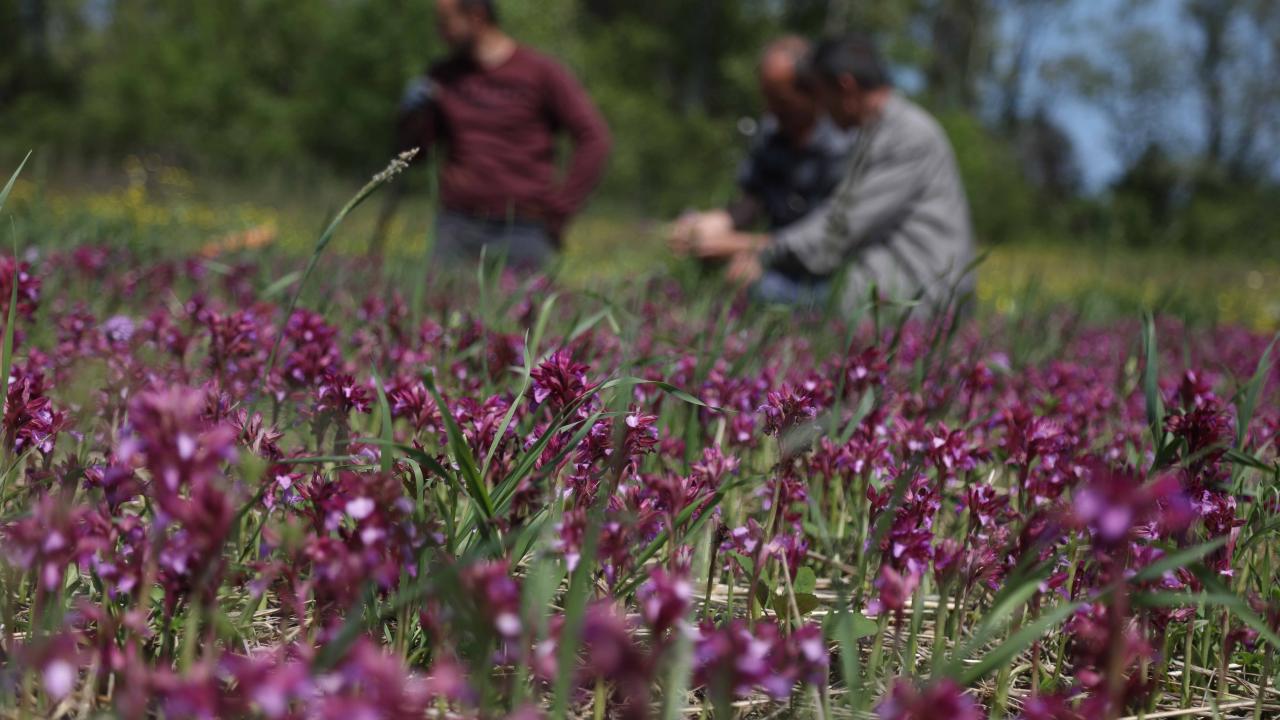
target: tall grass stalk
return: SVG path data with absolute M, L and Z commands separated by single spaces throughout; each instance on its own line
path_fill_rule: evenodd
M 11 279 L 11 290 L 6 317 L 2 351 L 0 351 L 0 417 L 4 417 L 7 408 L 9 380 L 12 368 L 14 337 L 19 284 L 19 272 L 16 231 L 13 236 L 14 268 L 14 275 Z M 0 210 L 2 210 L 22 170 L 31 156 L 29 151 L 0 192 Z M 6 455 L 0 454 L 0 471 L 7 479 Z M 5 497 L 6 483 L 0 483 L 0 500 Z M 0 453 L 6 453 L 4 449 L 0 448 Z
M 406 169 L 419 150 L 414 149 L 403 153 L 391 161 L 385 169 L 375 175 L 341 208 L 318 238 L 298 284 L 289 302 L 281 324 L 281 330 L 277 334 L 263 374 L 263 388 L 266 388 L 284 334 L 283 329 L 296 308 L 303 292 L 322 255 L 334 236 L 337 229 L 347 215 L 366 200 L 379 188 L 389 182 Z

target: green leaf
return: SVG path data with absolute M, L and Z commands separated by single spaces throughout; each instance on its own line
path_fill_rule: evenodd
M 409 467 L 413 480 L 414 514 L 416 521 L 421 522 L 426 522 L 426 490 L 425 477 L 420 464 L 412 458 L 405 458 L 405 464 Z
M 840 444 L 847 443 L 851 438 L 863 421 L 870 413 L 874 409 L 876 401 L 876 395 L 874 389 L 868 388 L 861 396 L 857 407 L 854 414 L 841 433 L 839 439 Z
M 803 565 L 796 573 L 792 586 L 794 592 L 798 594 L 803 593 L 815 593 L 817 577 L 812 568 Z
M 364 586 L 359 595 L 348 610 L 342 626 L 334 637 L 317 652 L 312 663 L 312 670 L 318 672 L 326 672 L 336 667 L 346 655 L 363 631 L 362 622 L 365 615 L 365 609 L 373 594 L 376 586 L 370 580 Z
M 857 703 L 858 690 L 862 687 L 861 674 L 861 658 L 858 643 L 860 639 L 874 635 L 878 630 L 878 626 L 860 613 L 852 612 L 847 609 L 847 600 L 842 593 L 837 606 L 839 610 L 832 617 L 826 632 L 828 640 L 834 639 L 838 643 L 841 675 L 846 688 L 849 688 L 850 702 Z M 870 623 L 870 629 L 866 629 L 866 623 Z
M 1227 605 L 1231 603 L 1232 597 L 1230 593 L 1196 593 L 1160 591 L 1136 592 L 1131 596 L 1131 604 L 1136 607 L 1160 608 L 1183 607 L 1206 605 Z
M 847 614 L 853 639 L 858 640 L 868 637 L 874 636 L 879 630 L 879 625 L 877 621 L 867 617 L 859 612 L 851 612 Z
M 540 346 L 551 311 L 559 297 L 559 292 L 552 292 L 543 302 L 532 334 L 526 344 L 526 363 L 528 371 L 532 369 L 532 364 L 540 358 L 538 350 Z
M 560 431 L 578 425 L 578 430 L 562 450 L 548 464 L 554 467 L 576 447 L 589 432 L 601 413 L 595 413 L 584 421 L 562 425 L 580 406 L 575 404 L 568 407 L 548 427 L 538 441 L 521 455 L 512 470 L 504 480 L 498 483 L 491 495 L 496 513 L 501 514 L 506 512 L 523 478 L 527 477 L 533 470 L 542 453 L 555 435 Z M 460 535 L 465 537 L 474 525 L 475 519 L 473 514 L 464 521 Z
M 821 601 L 815 594 L 809 593 L 794 592 L 794 597 L 797 609 L 802 617 L 821 606 Z M 777 615 L 785 617 L 789 611 L 790 600 L 786 593 L 775 595 L 772 605 L 773 610 Z
M 545 534 L 551 515 L 545 506 L 535 513 L 533 517 L 528 520 L 511 545 L 510 560 L 512 565 L 519 565 L 533 550 L 539 542 L 546 542 Z
M 446 481 L 454 481 L 454 474 L 436 460 L 436 459 L 420 449 L 404 444 L 393 444 L 399 451 L 410 457 L 429 471 Z M 381 445 L 386 441 L 370 438 L 360 440 L 372 444 Z
M 754 588 L 754 595 L 758 605 L 762 608 L 777 608 L 783 608 L 779 614 L 785 613 L 785 595 L 773 593 L 763 580 L 758 580 Z M 777 601 L 782 601 L 779 605 Z

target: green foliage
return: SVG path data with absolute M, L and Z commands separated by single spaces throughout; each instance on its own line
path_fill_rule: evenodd
M 22 115 L 6 114 L 0 125 L 6 139 L 27 142 L 84 157 L 114 158 L 130 152 L 156 152 L 187 164 L 244 172 L 320 158 L 339 167 L 365 170 L 385 160 L 392 111 L 405 79 L 424 66 L 433 42 L 428 4 L 406 0 L 375 0 L 347 3 L 297 3 L 284 0 L 248 0 L 233 3 L 121 0 L 97 24 L 70 35 L 56 35 L 61 54 L 28 55 L 19 72 L 70 77 L 75 93 L 59 94 L 32 88 L 19 96 Z M 45 3 L 60 25 L 73 20 L 83 24 L 89 3 Z M 15 11 L 17 0 L 0 0 L 0 17 Z
M 1280 216 L 1274 210 L 1280 202 L 1280 188 L 1261 186 L 1251 183 L 1234 183 L 1222 188 L 1197 192 L 1189 199 L 1180 222 L 1175 228 L 1177 235 L 1175 242 L 1189 250 L 1211 252 L 1230 247 L 1250 252 L 1274 252 L 1280 244 Z
M 1019 169 L 1017 157 L 1009 143 L 1001 140 L 981 125 L 973 115 L 957 111 L 940 113 L 939 120 L 951 141 L 956 154 L 956 160 L 968 194 L 976 236 L 982 243 L 998 243 L 1027 239 L 1040 222 L 1040 199 L 1035 188 L 1026 182 Z

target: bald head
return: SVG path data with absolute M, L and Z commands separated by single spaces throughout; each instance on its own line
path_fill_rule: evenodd
M 759 75 L 762 81 L 769 81 L 793 83 L 796 81 L 799 67 L 811 50 L 811 45 L 807 40 L 799 36 L 790 35 L 779 38 L 768 44 L 762 52 L 759 64 Z
M 811 49 L 810 43 L 800 36 L 785 36 L 770 42 L 762 52 L 758 68 L 760 88 L 768 112 L 776 118 L 784 135 L 797 144 L 802 144 L 807 138 L 817 118 L 817 107 L 815 99 L 800 78 L 800 67 L 807 57 Z

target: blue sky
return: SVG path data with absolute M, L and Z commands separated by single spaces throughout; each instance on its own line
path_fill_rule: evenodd
M 1097 103 L 1043 77 L 1038 69 L 1068 55 L 1085 55 L 1096 63 L 1106 65 L 1113 43 L 1125 30 L 1140 27 L 1156 31 L 1173 46 L 1193 48 L 1196 40 L 1182 10 L 1183 0 L 1070 0 L 1047 15 L 1049 21 L 1035 26 L 1030 63 L 1034 69 L 1024 80 L 1022 109 L 1024 113 L 1042 105 L 1072 140 L 1087 191 L 1102 191 L 1123 169 L 1118 147 L 1123 138 L 1110 117 Z M 1194 93 L 1189 92 L 1171 106 L 1172 111 L 1156 120 L 1173 136 L 1192 140 L 1201 136 L 1203 127 Z M 1002 34 L 1001 47 L 1013 48 L 1025 26 L 1019 15 L 1005 14 L 997 30 Z M 895 69 L 896 80 L 908 93 L 916 93 L 923 85 L 923 76 L 917 69 L 900 66 Z
M 1053 19 L 1041 32 L 1037 56 L 1042 61 L 1081 51 L 1103 55 L 1108 52 L 1107 34 L 1126 27 L 1140 25 L 1156 29 L 1174 45 L 1193 46 L 1195 40 L 1181 10 L 1182 0 L 1146 0 L 1135 10 L 1132 3 L 1121 0 L 1076 0 L 1054 14 Z M 1048 85 L 1039 77 L 1031 77 L 1028 86 L 1028 98 L 1044 103 L 1053 117 L 1072 138 L 1087 187 L 1094 191 L 1104 186 L 1122 170 L 1116 148 L 1118 128 L 1113 128 L 1106 114 L 1094 104 Z M 1191 136 L 1198 136 L 1202 125 L 1193 105 L 1168 120 L 1178 124 Z M 1006 23 L 1005 32 L 1015 31 L 1010 23 Z

